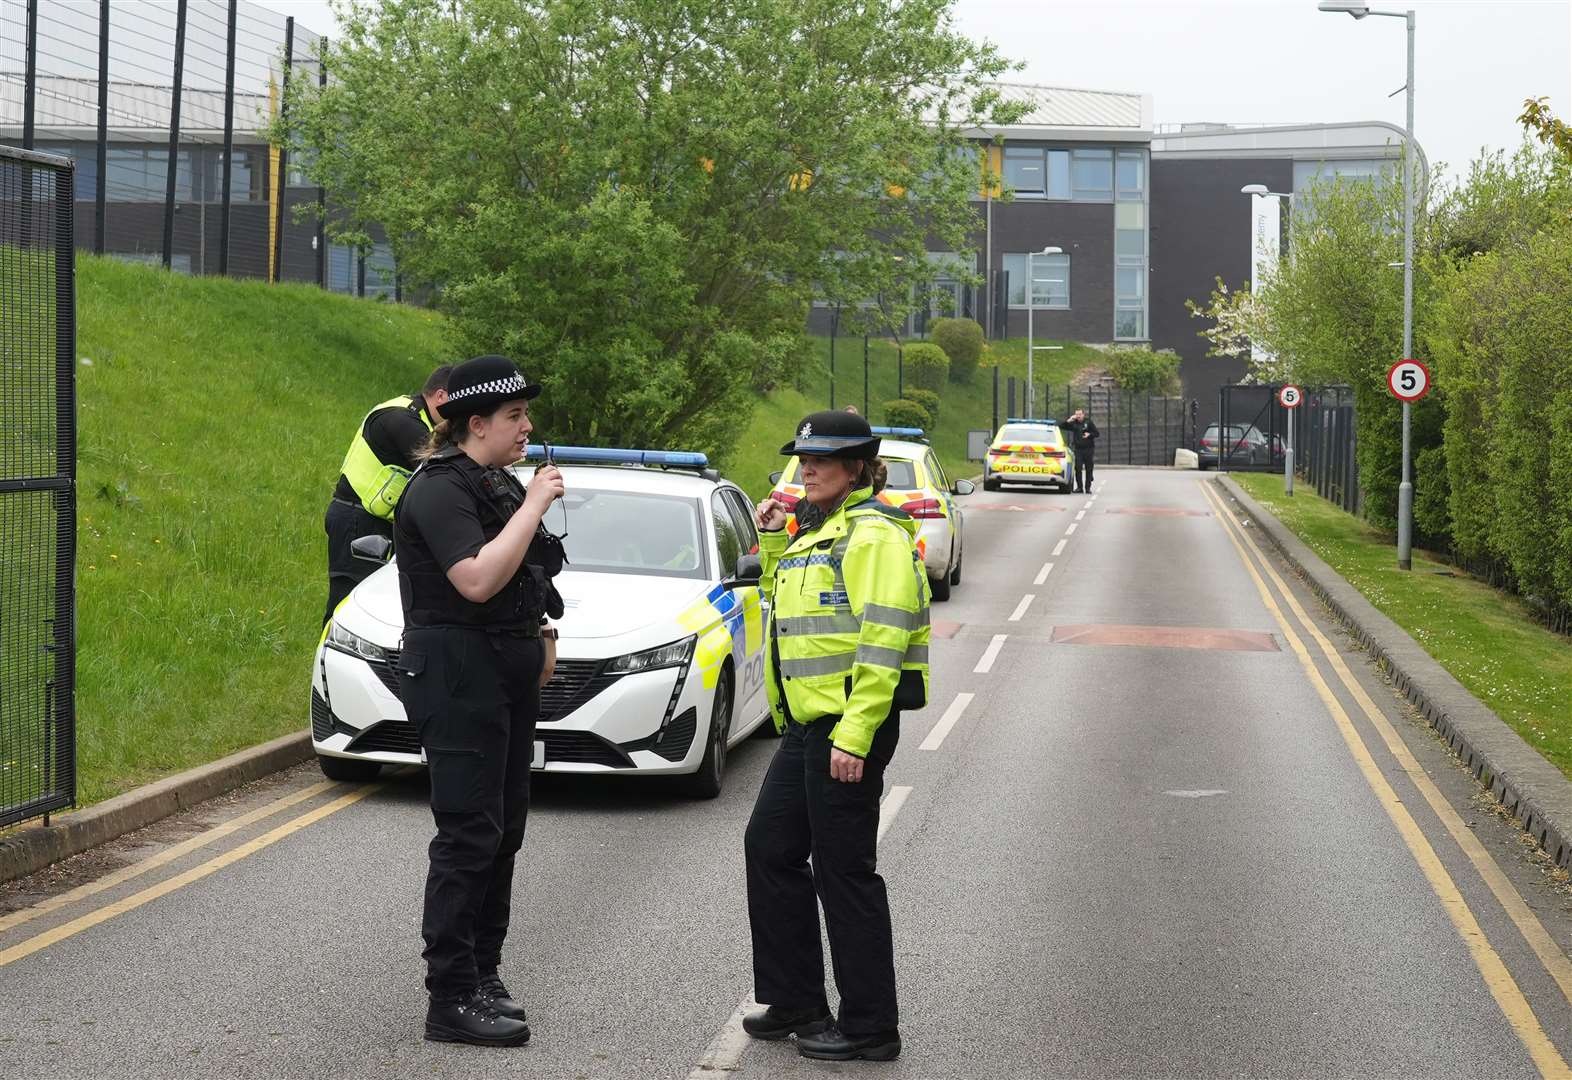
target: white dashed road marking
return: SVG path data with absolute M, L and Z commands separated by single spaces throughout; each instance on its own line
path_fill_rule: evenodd
M 1052 553 L 1055 558 L 1061 555 L 1068 541 L 1062 538 L 1056 545 Z
M 1035 594 L 1025 594 L 1010 617 L 1008 621 L 1015 622 L 1019 621 L 1024 615 L 1026 611 L 1035 597 Z
M 1073 535 L 1077 528 L 1077 523 L 1072 521 L 1067 528 L 1065 533 L 1066 537 Z
M 938 749 L 945 739 L 975 695 L 970 693 L 960 693 L 954 700 L 918 748 L 925 751 Z
M 1046 580 L 1054 565 L 1052 562 L 1047 562 L 1042 568 L 1034 580 L 1034 585 L 1041 586 Z
M 1000 634 L 994 636 L 974 668 L 974 673 L 985 674 L 989 673 L 1008 635 Z

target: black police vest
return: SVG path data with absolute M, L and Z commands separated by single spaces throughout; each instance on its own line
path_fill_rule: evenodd
M 481 604 L 467 600 L 453 585 L 425 543 L 412 542 L 409 532 L 443 529 L 443 521 L 409 521 L 403 513 L 396 522 L 395 548 L 406 627 L 464 627 L 537 635 L 548 608 L 545 593 L 550 587 L 537 567 L 533 571 L 528 558 L 500 592 Z M 507 470 L 481 467 L 455 446 L 442 449 L 417 470 L 400 505 L 409 505 L 409 495 L 418 483 L 456 483 L 472 497 L 486 542 L 495 538 L 523 503 L 524 489 Z

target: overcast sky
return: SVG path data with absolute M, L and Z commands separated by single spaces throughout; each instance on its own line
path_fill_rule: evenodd
M 1152 93 L 1157 123 L 1205 120 L 1237 123 L 1384 120 L 1403 125 L 1403 96 L 1386 97 L 1405 83 L 1403 20 L 1373 17 L 1362 21 L 1317 11 L 1315 0 L 959 0 L 956 10 L 961 31 L 999 44 L 1007 55 L 1024 64 L 1020 81 Z M 1522 135 L 1515 121 L 1525 97 L 1546 95 L 1559 116 L 1572 119 L 1572 0 L 1395 0 L 1393 9 L 1411 6 L 1417 13 L 1416 137 L 1433 163 L 1446 161 L 1454 175 L 1484 147 L 1514 148 Z M 262 0 L 316 32 L 333 35 L 334 22 L 326 0 Z

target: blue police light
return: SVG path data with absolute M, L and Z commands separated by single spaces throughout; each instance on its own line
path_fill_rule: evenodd
M 553 462 L 567 464 L 610 464 L 659 466 L 702 469 L 708 466 L 707 456 L 703 453 L 614 448 L 582 447 L 552 445 L 550 449 Z M 525 459 L 534 462 L 544 461 L 546 454 L 546 447 L 532 443 L 526 449 Z
M 1012 417 L 1007 419 L 1006 423 L 1011 424 L 1050 426 L 1059 426 L 1059 421 L 1053 419 L 1043 418 L 1024 418 Z
M 871 433 L 878 435 L 885 435 L 921 438 L 925 436 L 924 430 L 920 428 L 906 427 L 871 427 Z

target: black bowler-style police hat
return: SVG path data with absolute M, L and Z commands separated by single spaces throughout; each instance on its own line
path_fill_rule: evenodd
M 783 456 L 804 455 L 870 460 L 877 456 L 882 438 L 873 434 L 870 425 L 862 416 L 842 411 L 829 410 L 813 413 L 803 419 L 799 425 L 795 439 L 782 447 L 780 452 Z
M 512 361 L 500 355 L 485 355 L 470 359 L 454 367 L 448 378 L 448 400 L 437 408 L 443 418 L 450 421 L 464 419 L 469 416 L 489 414 L 506 402 L 535 399 L 541 391 L 541 386 L 529 382 L 518 370 Z

